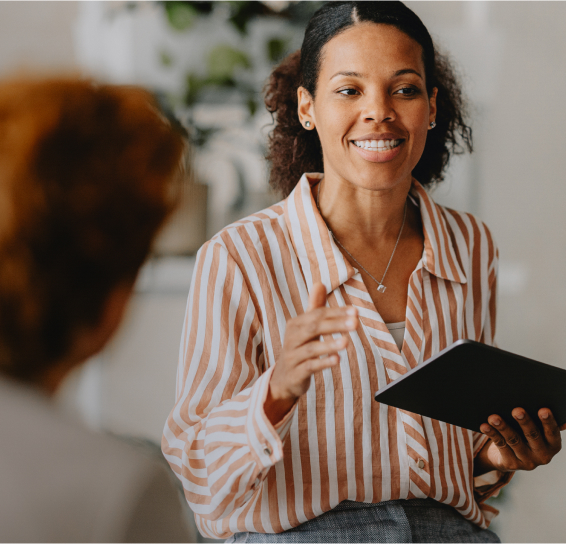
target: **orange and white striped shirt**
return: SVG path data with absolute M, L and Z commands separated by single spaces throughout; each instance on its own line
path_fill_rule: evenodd
M 351 266 L 335 244 L 314 202 L 311 186 L 320 180 L 321 174 L 307 174 L 286 200 L 226 227 L 202 247 L 197 256 L 181 342 L 175 405 L 166 423 L 162 442 L 163 452 L 180 479 L 202 535 L 223 539 L 238 531 L 278 533 L 310 520 L 347 500 L 377 503 L 388 500 L 429 497 L 452 506 L 469 520 L 485 528 L 497 511 L 482 502 L 508 482 L 510 475 L 499 478 L 495 484 L 474 489 L 472 461 L 487 439 L 481 434 L 374 402 L 373 393 L 460 338 L 492 344 L 495 326 L 495 300 L 498 254 L 488 228 L 470 214 L 457 212 L 437 205 L 416 180 L 410 194 L 420 208 L 424 234 L 423 256 L 410 278 L 404 342 L 401 353 L 375 308 L 358 271 Z M 310 388 L 281 423 L 273 427 L 263 409 L 272 370 L 280 357 L 287 321 L 305 311 L 311 286 L 318 280 L 326 286 L 328 307 L 354 305 L 359 309 L 360 324 L 337 366 L 313 375 Z

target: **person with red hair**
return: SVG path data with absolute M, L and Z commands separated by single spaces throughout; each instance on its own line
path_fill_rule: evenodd
M 38 79 L 27 77 L 0 82 L 0 434 L 0 477 L 3 508 L 0 513 L 0 541 L 18 542 L 187 541 L 191 538 L 177 490 L 165 467 L 117 440 L 91 432 L 59 415 L 50 399 L 68 373 L 100 350 L 118 329 L 139 269 L 149 253 L 155 235 L 174 206 L 174 188 L 183 171 L 185 141 L 160 112 L 152 96 L 141 88 L 102 85 L 74 78 Z

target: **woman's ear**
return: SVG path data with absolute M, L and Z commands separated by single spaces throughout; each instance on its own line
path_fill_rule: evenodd
M 311 130 L 315 127 L 316 123 L 314 116 L 314 105 L 312 96 L 304 87 L 300 87 L 297 89 L 298 107 L 298 114 L 300 122 L 306 130 Z
M 438 88 L 434 87 L 431 94 L 429 98 L 429 124 L 436 120 L 437 112 L 436 97 L 437 99 Z

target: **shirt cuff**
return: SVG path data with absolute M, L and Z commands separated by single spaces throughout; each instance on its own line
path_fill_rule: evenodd
M 503 473 L 497 470 L 493 470 L 493 471 L 474 477 L 474 488 L 478 488 L 493 485 L 499 482 L 499 480 L 503 477 Z
M 505 473 L 497 471 L 493 471 L 474 478 L 474 494 L 478 503 L 481 504 L 491 497 L 496 497 L 504 486 L 508 484 L 516 472 L 507 472 Z M 477 486 L 476 481 L 480 478 L 486 478 L 484 477 L 496 478 L 494 483 L 488 483 L 484 485 Z M 489 476 L 494 474 L 494 476 Z
M 474 433 L 473 448 L 473 457 L 475 458 L 477 455 L 485 445 L 489 439 L 489 437 L 481 433 L 477 432 Z
M 264 404 L 267 396 L 270 380 L 275 367 L 270 367 L 256 382 L 252 388 L 249 409 L 246 422 L 246 429 L 249 447 L 261 471 L 272 466 L 283 458 L 283 442 L 289 431 L 296 408 L 297 402 L 289 411 L 282 420 L 274 426 L 270 421 L 264 411 Z
M 478 503 L 481 504 L 491 497 L 496 497 L 504 486 L 508 484 L 515 472 L 502 472 L 494 470 L 487 473 L 474 477 L 473 481 L 474 485 L 474 494 Z M 473 454 L 475 458 L 490 438 L 478 432 L 474 444 L 474 449 Z

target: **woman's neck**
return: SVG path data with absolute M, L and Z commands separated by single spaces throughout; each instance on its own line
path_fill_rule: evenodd
M 381 244 L 389 245 L 391 240 L 396 240 L 403 220 L 405 204 L 410 187 L 411 180 L 390 189 L 379 190 L 362 188 L 344 180 L 325 178 L 314 188 L 314 196 L 318 203 L 320 212 L 330 229 L 341 242 L 353 246 L 363 246 L 368 244 L 377 249 Z

